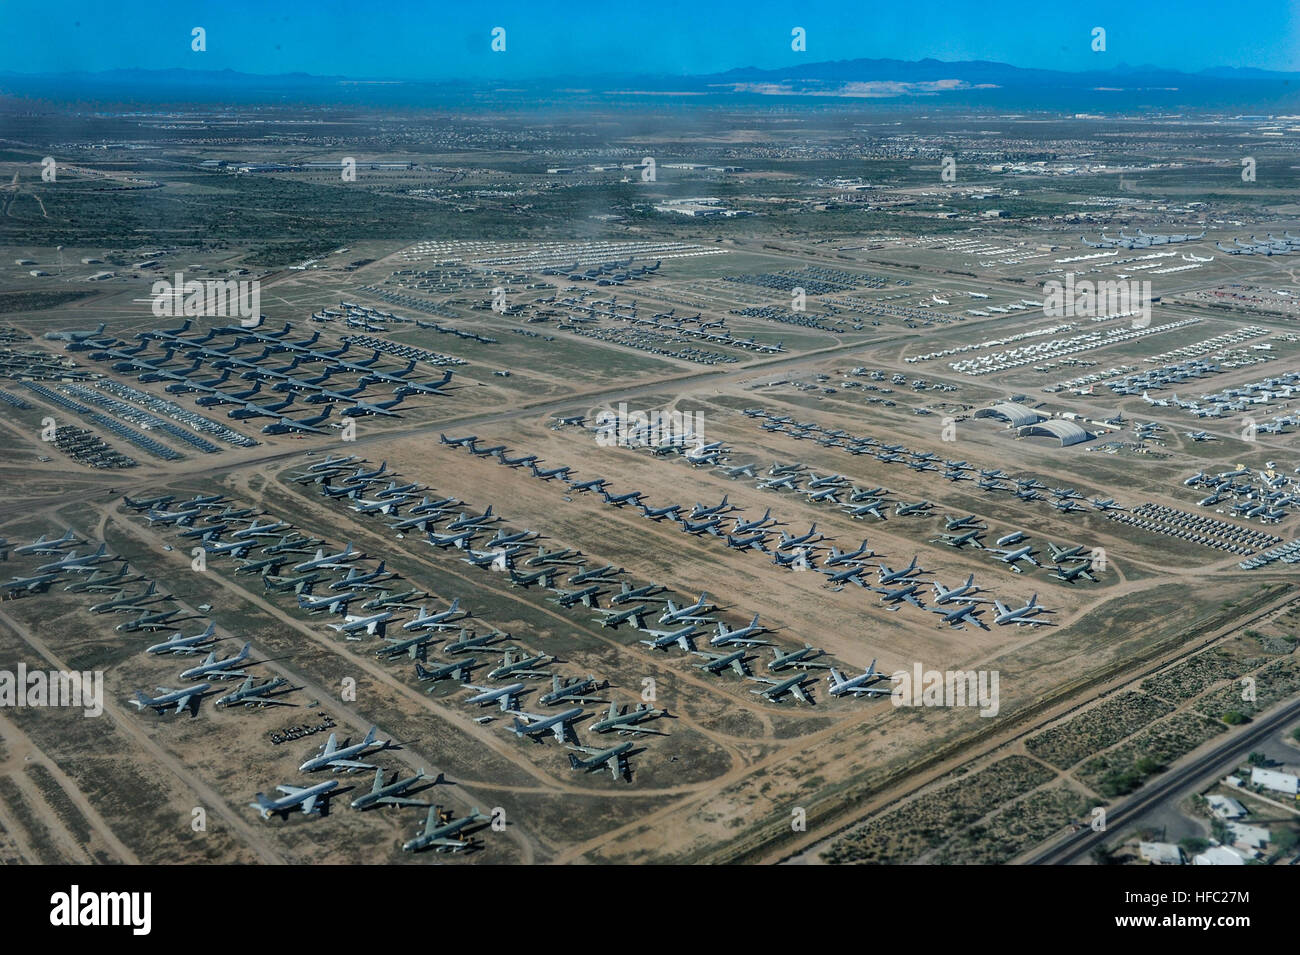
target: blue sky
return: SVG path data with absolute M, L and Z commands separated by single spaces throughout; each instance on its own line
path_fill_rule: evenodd
M 54 4 L 9 2 L 0 2 L 0 69 L 32 73 L 139 68 L 229 69 L 254 73 L 301 72 L 369 78 L 481 80 L 638 72 L 688 74 L 717 72 L 739 66 L 778 67 L 799 62 L 872 57 L 998 60 L 1020 66 L 1076 70 L 1130 64 L 1197 70 L 1216 65 L 1300 71 L 1300 3 L 1257 0 L 1239 4 L 1207 0 L 1069 3 L 1016 0 L 973 2 L 817 2 L 632 0 L 470 3 L 339 0 L 278 3 L 231 0 L 218 3 L 109 3 L 102 0 L 60 0 Z M 789 38 L 795 25 L 807 30 L 807 52 L 792 52 Z M 1091 51 L 1091 30 L 1098 25 L 1107 30 L 1107 52 Z M 191 28 L 206 28 L 207 52 L 191 52 Z M 506 52 L 491 52 L 491 30 L 506 28 Z

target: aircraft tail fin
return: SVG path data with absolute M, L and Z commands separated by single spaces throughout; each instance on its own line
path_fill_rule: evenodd
M 581 768 L 581 763 L 574 754 L 570 753 L 568 756 L 570 765 L 572 769 L 577 770 Z

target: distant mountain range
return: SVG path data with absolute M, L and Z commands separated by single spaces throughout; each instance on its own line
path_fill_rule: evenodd
M 442 106 L 461 101 L 517 107 L 544 100 L 548 105 L 693 93 L 714 100 L 759 103 L 788 98 L 861 105 L 900 106 L 909 105 L 1095 111 L 1201 109 L 1273 112 L 1300 110 L 1300 74 L 1236 68 L 1217 68 L 1191 73 L 1151 66 L 1126 66 L 1079 72 L 1024 68 L 988 61 L 860 59 L 804 63 L 772 69 L 747 67 L 700 76 L 633 75 L 557 76 L 532 80 L 444 82 L 368 79 L 298 73 L 262 75 L 231 71 L 135 70 L 37 75 L 0 72 L 0 94 L 62 101 L 165 104 L 189 102 L 333 104 L 363 106 Z

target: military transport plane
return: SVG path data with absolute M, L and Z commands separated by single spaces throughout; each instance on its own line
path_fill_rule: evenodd
M 473 847 L 473 841 L 455 837 L 466 828 L 489 817 L 473 808 L 470 814 L 462 818 L 448 821 L 440 814 L 440 807 L 435 806 L 430 809 L 422 832 L 402 845 L 403 851 L 417 851 L 431 846 L 437 851 L 460 851 Z
M 886 678 L 884 674 L 875 668 L 876 660 L 874 659 L 863 674 L 853 677 L 845 677 L 835 667 L 831 667 L 828 676 L 828 692 L 833 696 L 841 696 L 847 693 L 851 693 L 855 696 L 865 695 L 890 695 L 892 689 L 871 687 L 870 684 Z
M 621 735 L 629 733 L 640 734 L 667 735 L 661 731 L 644 727 L 641 723 L 668 715 L 666 710 L 651 708 L 648 703 L 638 703 L 634 709 L 620 708 L 617 703 L 611 702 L 607 715 L 602 719 L 592 723 L 589 729 L 595 733 L 617 732 Z
M 199 700 L 212 687 L 207 683 L 201 683 L 194 686 L 175 691 L 165 687 L 158 687 L 157 691 L 162 695 L 154 698 L 147 697 L 144 693 L 137 691 L 135 698 L 127 700 L 139 710 L 146 706 L 150 707 L 160 714 L 170 708 L 175 713 L 179 713 L 186 709 L 196 711 Z
M 258 809 L 263 820 L 269 819 L 272 814 L 279 814 L 287 817 L 288 811 L 301 805 L 301 811 L 306 814 L 319 813 L 326 798 L 325 794 L 337 787 L 338 780 L 330 780 L 307 788 L 282 785 L 276 788 L 287 795 L 273 801 L 260 792 L 256 794 L 256 801 L 249 804 L 253 808 Z
M 552 733 L 560 743 L 566 743 L 573 734 L 571 722 L 586 714 L 581 707 L 574 707 L 548 717 L 516 710 L 512 711 L 516 716 L 512 729 L 518 737 L 527 736 L 540 743 L 539 736 L 548 731 Z M 533 722 L 525 723 L 518 717 L 523 717 Z
M 526 685 L 521 682 L 518 682 L 499 687 L 487 687 L 472 685 L 465 682 L 463 689 L 476 691 L 476 695 L 466 699 L 464 703 L 484 706 L 497 702 L 502 711 L 510 712 L 514 710 L 518 695 L 526 691 Z
M 809 675 L 802 672 L 783 680 L 779 680 L 758 676 L 748 676 L 749 680 L 770 685 L 763 689 L 758 689 L 750 691 L 772 702 L 778 702 L 788 694 L 792 695 L 799 701 L 813 706 L 813 701 L 801 684 L 810 679 Z
M 999 601 L 993 602 L 997 613 L 994 622 L 1000 625 L 1014 624 L 1018 626 L 1056 625 L 1046 620 L 1037 619 L 1037 614 L 1050 612 L 1037 603 L 1037 594 L 1035 593 L 1024 606 L 1016 608 L 1008 608 Z
M 360 795 L 351 802 L 351 809 L 364 810 L 373 806 L 412 807 L 429 808 L 431 804 L 423 801 L 407 797 L 403 795 L 414 785 L 429 777 L 422 768 L 414 776 L 395 781 L 386 786 L 384 784 L 384 769 L 377 770 L 371 791 Z M 435 785 L 444 779 L 440 773 L 430 784 Z
M 377 768 L 372 764 L 357 761 L 351 758 L 365 754 L 372 746 L 377 747 L 376 752 L 381 751 L 389 747 L 392 741 L 376 741 L 377 727 L 372 726 L 365 737 L 361 742 L 339 749 L 336 734 L 332 733 L 326 742 L 320 749 L 319 755 L 307 759 L 298 769 L 302 772 L 313 772 L 320 769 L 329 768 L 336 772 L 343 771 L 351 772 Z
M 263 707 L 268 706 L 291 706 L 295 704 L 273 698 L 269 695 L 290 682 L 286 678 L 277 677 L 255 686 L 254 678 L 248 677 L 240 688 L 214 701 L 214 705 L 220 707 L 241 704 L 246 707 L 253 706 Z
M 183 671 L 180 675 L 180 679 L 196 679 L 206 676 L 215 679 L 228 679 L 247 676 L 245 671 L 234 668 L 249 658 L 250 643 L 246 642 L 239 653 L 224 660 L 217 660 L 215 651 L 210 652 L 203 663 Z
M 628 758 L 635 745 L 631 740 L 605 749 L 582 746 L 569 746 L 575 751 L 589 754 L 585 760 L 570 753 L 569 760 L 572 770 L 582 770 L 589 773 L 598 771 L 603 767 L 608 766 L 614 778 L 630 782 L 631 774 Z
M 818 662 L 818 658 L 824 655 L 825 652 L 806 643 L 803 647 L 784 654 L 778 648 L 772 647 L 773 659 L 767 665 L 769 672 L 776 672 L 793 667 L 801 669 L 829 669 L 830 663 Z
M 208 627 L 199 634 L 187 637 L 178 632 L 166 641 L 147 648 L 145 652 L 149 654 L 182 654 L 186 655 L 201 652 L 201 648 L 205 645 L 216 641 L 215 630 L 215 624 L 209 623 Z

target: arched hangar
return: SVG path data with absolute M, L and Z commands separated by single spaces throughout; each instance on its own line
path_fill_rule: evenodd
M 1059 439 L 1062 447 L 1069 446 L 1092 440 L 1095 436 L 1074 422 L 1057 419 L 1049 419 L 1023 427 L 1019 431 L 1020 437 L 1033 436 L 1050 436 Z
M 1044 420 L 1044 416 L 1022 405 L 1009 402 L 1003 402 L 992 406 L 978 410 L 974 414 L 974 418 L 996 418 L 1007 422 L 1014 426 L 1021 427 L 1028 426 Z

